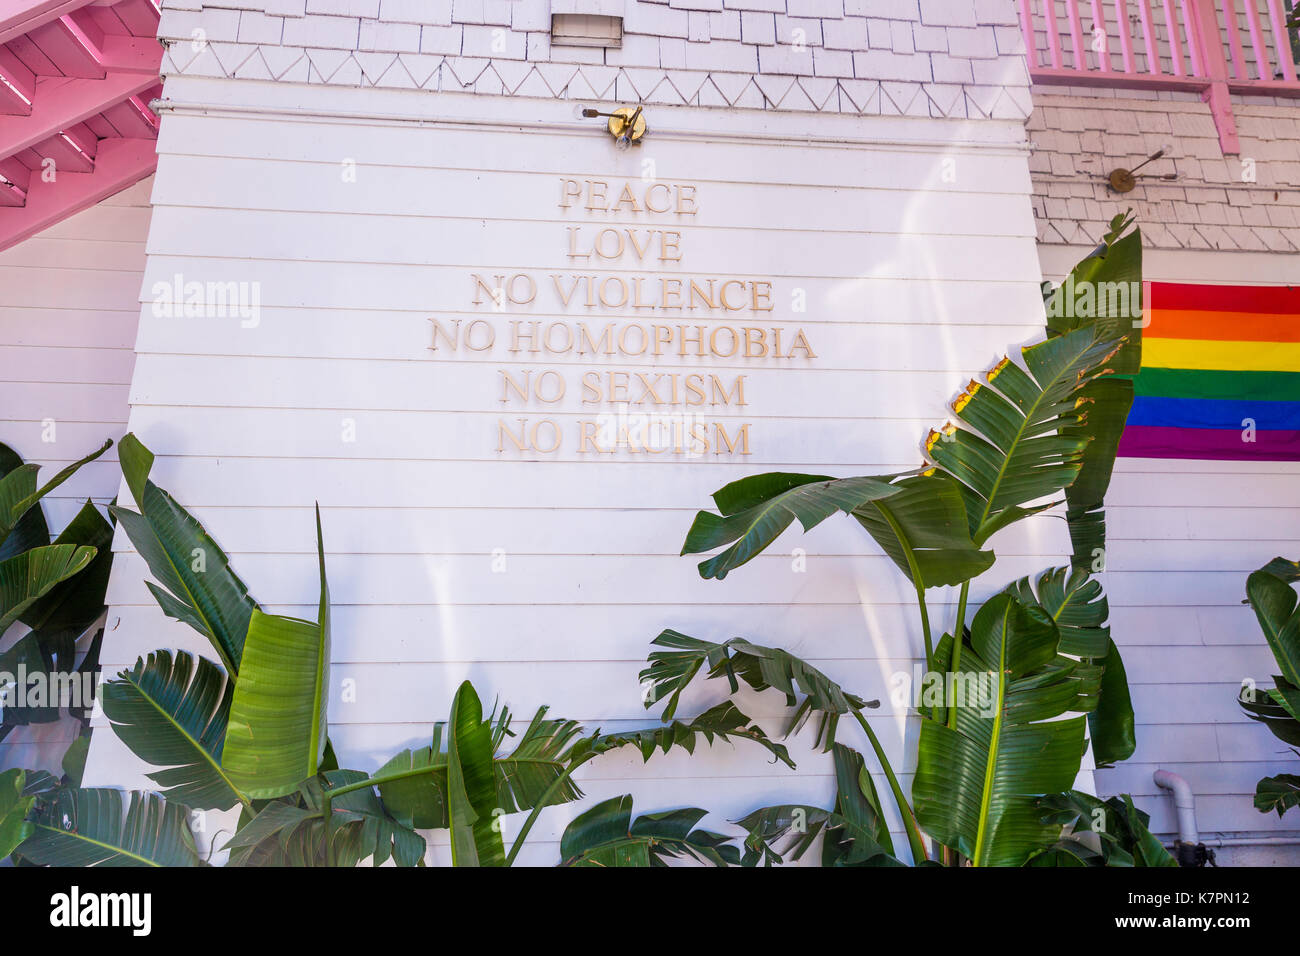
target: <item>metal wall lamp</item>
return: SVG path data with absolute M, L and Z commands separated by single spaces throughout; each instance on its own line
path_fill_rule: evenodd
M 614 139 L 616 148 L 626 149 L 634 143 L 639 143 L 649 129 L 643 115 L 643 107 L 639 105 L 634 108 L 630 107 L 623 107 L 608 113 L 589 108 L 582 109 L 581 114 L 584 118 L 604 117 L 608 118 L 607 129 Z

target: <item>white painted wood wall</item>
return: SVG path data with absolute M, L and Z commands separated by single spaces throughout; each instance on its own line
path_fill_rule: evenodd
M 183 109 L 164 118 L 144 289 L 172 279 L 261 282 L 261 324 L 241 329 L 238 319 L 164 319 L 142 310 L 130 427 L 159 455 L 154 475 L 213 530 L 255 596 L 274 609 L 310 615 L 315 593 L 311 503 L 321 502 L 335 614 L 330 732 L 346 765 L 372 770 L 399 748 L 423 744 L 464 677 L 526 719 L 537 706 L 608 729 L 649 724 L 636 681 L 651 639 L 665 626 L 717 640 L 740 634 L 804 654 L 855 691 L 885 699 L 876 723 L 907 778 L 903 739 L 916 729 L 889 700 L 889 679 L 919 655 L 920 637 L 908 584 L 854 524 L 833 520 L 805 539 L 796 535 L 723 582 L 701 581 L 692 559 L 676 556 L 694 513 L 728 480 L 769 469 L 870 475 L 917 464 L 919 442 L 969 376 L 994 363 L 1008 343 L 1035 339 L 1042 318 L 1021 124 L 740 114 L 660 107 L 649 112 L 654 139 L 621 155 L 598 127 L 574 122 L 572 105 L 371 91 L 343 105 L 337 92 L 173 78 L 172 100 L 210 104 L 206 116 Z M 565 358 L 513 363 L 500 346 L 489 361 L 444 360 L 428 350 L 431 318 L 472 314 L 470 272 L 566 270 L 559 177 L 636 178 L 651 157 L 659 179 L 699 184 L 700 215 L 683 226 L 684 274 L 774 277 L 777 311 L 763 322 L 805 329 L 818 358 L 779 368 L 725 361 L 702 367 L 747 371 L 754 453 L 746 460 L 588 461 L 568 452 L 530 461 L 496 452 L 500 368 L 561 367 Z M 593 763 L 582 784 L 593 799 L 631 791 L 643 810 L 700 804 L 718 826 L 770 801 L 831 801 L 830 764 L 796 744 L 797 773 L 768 763 L 761 749 L 723 744 L 690 757 L 617 754 Z M 126 666 L 157 645 L 199 646 L 192 631 L 163 618 L 142 584 L 146 570 L 119 535 L 105 666 Z M 1043 517 L 1004 536 L 995 586 L 1058 561 L 1067 548 L 1062 522 Z M 118 740 L 101 732 L 91 749 L 91 778 L 140 785 Z M 551 862 L 570 806 L 545 813 L 526 861 Z M 749 707 L 776 732 L 783 699 L 768 693 Z M 1139 603 L 1135 580 L 1115 572 L 1117 602 Z M 422 126 L 381 116 L 440 114 L 447 122 Z M 652 363 L 613 357 L 595 364 L 637 371 Z M 793 288 L 807 289 L 808 312 L 791 312 Z M 807 548 L 807 573 L 792 569 L 793 548 Z M 356 703 L 341 702 L 342 682 L 356 681 Z M 356 183 L 343 182 L 341 163 L 356 161 Z M 304 115 L 342 109 L 374 119 Z M 344 419 L 355 420 L 356 442 L 343 442 Z M 297 116 L 251 112 L 290 106 Z M 938 613 L 953 596 L 931 593 Z M 686 712 L 713 701 L 695 693 Z M 576 403 L 554 414 L 573 420 Z

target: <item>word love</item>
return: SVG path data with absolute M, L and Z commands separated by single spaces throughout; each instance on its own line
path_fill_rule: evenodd
M 567 226 L 568 242 L 567 257 L 572 260 L 585 261 L 595 257 L 602 260 L 613 261 L 622 259 L 629 249 L 633 252 L 636 260 L 645 261 L 650 252 L 657 252 L 656 258 L 661 262 L 677 262 L 682 260 L 681 232 L 657 229 L 603 228 L 593 234 L 585 232 L 581 226 Z

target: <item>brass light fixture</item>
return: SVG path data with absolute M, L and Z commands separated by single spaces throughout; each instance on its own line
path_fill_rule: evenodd
M 639 143 L 649 129 L 643 115 L 643 107 L 639 105 L 634 108 L 630 107 L 623 107 L 609 113 L 604 113 L 594 109 L 584 108 L 580 113 L 585 118 L 604 117 L 608 118 L 607 129 L 615 141 L 615 146 L 620 149 L 625 149 L 634 143 Z
M 1123 194 L 1131 192 L 1137 186 L 1138 171 L 1151 162 L 1164 156 L 1166 150 L 1162 149 L 1157 151 L 1131 170 L 1122 167 L 1112 170 L 1107 177 L 1109 188 L 1116 193 Z M 1177 173 L 1168 173 L 1160 176 L 1161 179 L 1171 181 L 1177 179 Z

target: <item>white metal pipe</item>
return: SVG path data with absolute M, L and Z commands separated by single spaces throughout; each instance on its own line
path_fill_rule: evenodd
M 1194 846 L 1200 843 L 1195 814 L 1195 798 L 1187 781 L 1179 775 L 1162 769 L 1157 769 L 1152 776 L 1156 785 L 1172 792 L 1177 812 L 1180 842 Z

